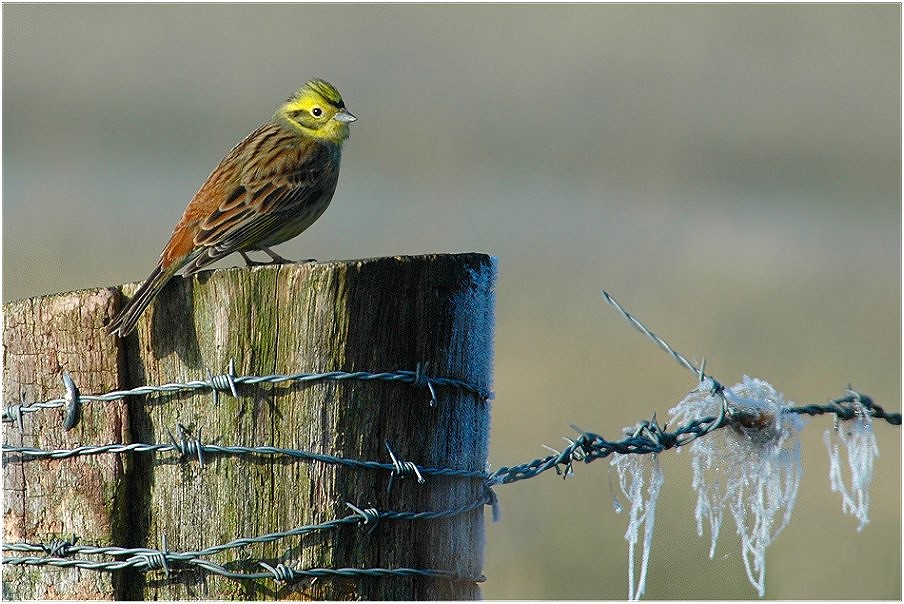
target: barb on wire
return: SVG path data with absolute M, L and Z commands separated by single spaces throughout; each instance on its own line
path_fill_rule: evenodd
M 438 403 L 435 389 L 433 385 L 433 379 L 426 374 L 427 368 L 427 363 L 417 363 L 413 384 L 414 387 L 421 388 L 425 388 L 429 391 L 431 398 L 429 404 L 431 407 L 435 407 Z
M 57 557 L 61 558 L 69 555 L 72 549 L 76 545 L 77 537 L 73 533 L 69 540 L 65 540 L 60 538 L 53 538 L 48 544 L 40 546 L 43 551 L 51 557 Z
M 374 531 L 380 519 L 380 514 L 378 510 L 372 507 L 364 509 L 362 509 L 349 502 L 346 502 L 346 506 L 353 511 L 360 520 L 361 526 L 370 525 L 366 532 L 369 536 Z
M 902 413 L 888 413 L 879 405 L 874 402 L 871 397 L 850 389 L 849 387 L 845 396 L 833 400 L 823 405 L 813 404 L 788 408 L 786 412 L 815 416 L 830 413 L 835 415 L 837 420 L 852 420 L 865 410 L 872 419 L 881 419 L 892 425 L 902 425 Z
M 197 456 L 200 466 L 205 466 L 203 457 L 204 445 L 202 445 L 200 436 L 201 428 L 198 428 L 198 434 L 196 438 L 192 439 L 188 437 L 185 427 L 181 423 L 177 425 L 179 437 L 178 442 L 171 432 L 167 428 L 167 433 L 174 446 L 180 453 L 182 457 Z
M 228 371 L 224 374 L 214 376 L 208 368 L 208 380 L 212 388 L 214 405 L 217 406 L 219 403 L 219 394 L 221 391 L 228 392 L 235 398 L 239 396 L 237 391 L 234 359 L 230 359 Z
M 393 468 L 391 472 L 387 487 L 387 492 L 391 491 L 394 480 L 404 478 L 412 475 L 416 476 L 417 484 L 423 484 L 425 480 L 418 466 L 412 462 L 408 461 L 403 461 L 397 458 L 388 441 L 386 441 L 385 446 L 392 461 Z

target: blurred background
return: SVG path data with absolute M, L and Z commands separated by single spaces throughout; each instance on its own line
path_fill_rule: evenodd
M 795 403 L 823 402 L 841 395 L 849 382 L 890 410 L 901 409 L 901 6 L 900 5 L 274 5 L 268 6 L 4 5 L 3 12 L 3 300 L 144 279 L 188 200 L 220 158 L 305 80 L 318 75 L 335 83 L 359 121 L 353 125 L 333 206 L 306 234 L 276 250 L 289 258 L 345 259 L 402 254 L 479 251 L 499 257 L 492 466 L 515 465 L 548 454 L 541 444 L 560 447 L 571 423 L 611 438 L 656 412 L 661 420 L 694 384 L 693 378 L 623 321 L 599 296 L 604 287 L 653 329 L 727 385 L 747 374 L 764 378 Z M 487 527 L 484 597 L 495 599 L 623 599 L 627 594 L 626 514 L 613 511 L 608 461 L 597 461 L 565 482 L 553 473 L 498 489 L 503 520 Z M 880 450 L 872 492 L 871 521 L 861 533 L 830 488 L 823 434 L 832 420 L 816 417 L 802 433 L 804 476 L 794 517 L 767 553 L 767 599 L 901 599 L 901 428 L 875 424 Z M 662 454 L 666 482 L 659 502 L 647 593 L 649 599 L 756 598 L 746 579 L 733 522 L 727 518 L 714 561 L 708 559 L 709 539 L 696 537 L 689 454 Z

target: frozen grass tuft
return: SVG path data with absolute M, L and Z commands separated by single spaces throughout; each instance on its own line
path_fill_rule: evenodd
M 628 558 L 629 600 L 639 600 L 644 593 L 655 522 L 655 507 L 664 479 L 657 456 L 624 455 L 615 453 L 611 462 L 618 472 L 621 491 L 630 503 L 629 522 L 625 537 L 629 544 Z M 641 527 L 643 527 L 643 536 L 639 576 L 635 582 L 635 569 L 637 562 L 636 546 L 638 542 Z M 621 512 L 620 504 L 615 508 Z
M 762 597 L 765 591 L 765 550 L 788 523 L 795 503 L 801 476 L 800 445 L 797 435 L 805 423 L 798 415 L 782 412 L 791 405 L 766 381 L 744 376 L 743 381 L 723 391 L 724 398 L 711 390 L 711 384 L 705 382 L 670 410 L 672 425 L 682 425 L 703 417 L 720 415 L 723 403 L 726 407 L 726 428 L 694 441 L 691 445 L 693 473 L 693 486 L 697 492 L 696 518 L 698 534 L 702 536 L 704 521 L 709 525 L 711 537 L 710 557 L 714 556 L 725 509 L 730 510 L 736 525 L 742 548 L 742 555 L 749 580 Z

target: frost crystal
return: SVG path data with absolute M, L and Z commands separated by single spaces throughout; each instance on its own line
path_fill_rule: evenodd
M 615 453 L 611 462 L 618 472 L 620 489 L 630 503 L 629 522 L 625 537 L 629 544 L 628 555 L 628 572 L 629 588 L 628 599 L 633 600 L 640 599 L 644 592 L 655 521 L 655 508 L 658 496 L 664 481 L 664 477 L 659 465 L 657 456 L 624 455 Z M 635 585 L 636 548 L 641 527 L 644 529 L 639 576 Z
M 726 406 L 726 427 L 695 440 L 691 445 L 694 487 L 697 492 L 696 518 L 698 534 L 702 537 L 704 519 L 708 522 L 711 536 L 710 558 L 714 556 L 725 507 L 729 509 L 735 521 L 742 549 L 742 556 L 748 577 L 760 596 L 765 593 L 765 549 L 788 523 L 795 503 L 801 476 L 800 445 L 797 435 L 805 422 L 795 414 L 782 413 L 790 405 L 768 382 L 745 376 L 742 382 L 723 390 Z M 670 410 L 673 425 L 683 425 L 708 416 L 720 416 L 724 399 L 712 390 L 712 382 L 708 379 Z
M 832 490 L 840 493 L 842 497 L 842 511 L 854 515 L 860 522 L 857 530 L 861 531 L 868 522 L 868 516 L 870 499 L 869 495 L 874 461 L 879 453 L 870 415 L 858 403 L 854 403 L 858 413 L 855 419 L 837 424 L 834 430 L 827 430 L 824 435 L 824 440 L 830 456 L 830 482 Z M 844 478 L 840 456 L 841 445 L 847 454 L 847 463 L 850 473 L 850 489 Z

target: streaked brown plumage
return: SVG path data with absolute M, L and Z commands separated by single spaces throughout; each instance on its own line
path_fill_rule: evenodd
M 356 119 L 345 107 L 341 97 L 333 86 L 321 80 L 310 81 L 277 110 L 272 119 L 250 134 L 232 149 L 210 175 L 189 203 L 162 252 L 155 268 L 133 297 L 108 327 L 108 333 L 124 337 L 133 330 L 138 318 L 167 282 L 180 270 L 187 276 L 234 252 L 239 252 L 249 265 L 254 263 L 246 256 L 247 251 L 260 250 L 270 256 L 275 263 L 287 261 L 271 251 L 270 247 L 291 239 L 305 230 L 325 211 L 331 200 L 338 181 L 342 143 L 348 136 L 348 124 Z

